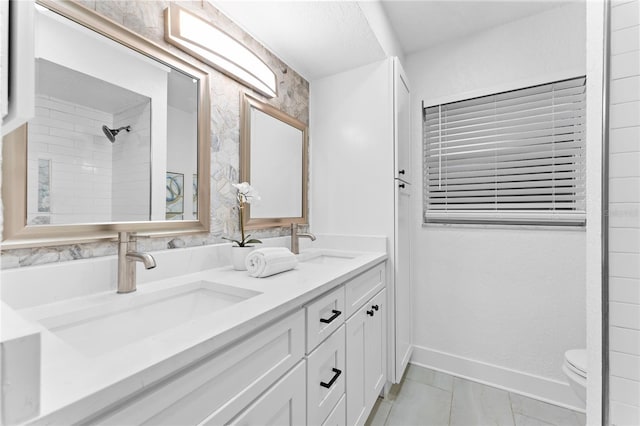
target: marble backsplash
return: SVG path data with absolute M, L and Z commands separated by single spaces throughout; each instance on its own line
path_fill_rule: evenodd
M 196 234 L 167 238 L 142 239 L 139 243 L 141 249 L 149 251 L 224 243 L 222 237 L 235 235 L 238 231 L 238 219 L 236 209 L 235 190 L 230 184 L 238 182 L 239 172 L 240 104 L 240 93 L 251 90 L 212 68 L 202 64 L 210 73 L 211 99 L 211 209 L 210 213 L 211 227 L 209 234 Z M 213 6 L 206 1 L 178 1 L 179 4 L 194 11 L 242 42 L 260 57 L 276 74 L 279 84 L 277 97 L 266 101 L 277 108 L 307 124 L 309 120 L 309 83 Z M 164 41 L 164 23 L 163 12 L 170 2 L 161 0 L 134 1 L 91 0 L 80 2 L 89 8 L 117 22 L 182 57 L 189 56 Z M 112 255 L 118 251 L 116 241 L 99 242 L 47 247 L 5 250 L 1 254 L 1 268 L 11 268 Z M 261 238 L 288 235 L 288 228 L 272 228 L 253 232 L 256 237 Z

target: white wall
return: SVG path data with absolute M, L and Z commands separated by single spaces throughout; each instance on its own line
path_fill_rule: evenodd
M 393 238 L 393 196 L 394 186 L 393 155 L 392 94 L 391 63 L 386 60 L 313 81 L 310 86 L 310 135 L 311 167 L 310 220 L 312 232 L 357 235 L 386 235 Z
M 640 32 L 640 3 L 636 0 L 631 2 L 613 2 L 611 12 L 611 58 L 609 154 L 609 313 L 610 337 L 609 351 L 610 421 L 611 425 L 640 424 Z
M 564 351 L 585 346 L 585 232 L 581 230 L 515 227 L 506 228 L 432 225 L 423 227 L 419 219 L 414 223 L 414 341 L 416 345 L 413 361 L 564 405 L 576 407 L 580 405 L 567 385 L 561 370 Z M 405 68 L 412 86 L 413 153 L 422 153 L 421 118 L 421 100 L 425 106 L 503 91 L 585 74 L 585 4 L 572 4 L 536 15 L 408 56 Z M 422 217 L 422 197 L 414 196 L 415 218 Z M 421 155 L 414 155 L 414 171 L 422 170 Z

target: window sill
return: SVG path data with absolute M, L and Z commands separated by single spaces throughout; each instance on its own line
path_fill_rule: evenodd
M 507 230 L 526 230 L 541 231 L 546 230 L 561 231 L 582 232 L 586 232 L 586 224 L 581 226 L 571 225 L 544 225 L 522 224 L 512 223 L 514 224 L 500 223 L 438 223 L 432 222 L 426 223 L 422 222 L 422 228 L 428 229 L 426 228 L 463 229 L 484 229 Z

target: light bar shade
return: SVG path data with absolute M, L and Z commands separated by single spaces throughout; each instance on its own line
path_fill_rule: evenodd
M 264 62 L 245 46 L 226 33 L 200 17 L 184 8 L 172 3 L 165 11 L 165 40 L 184 51 L 210 65 L 221 72 L 247 86 L 270 98 L 277 96 L 277 83 L 275 74 Z

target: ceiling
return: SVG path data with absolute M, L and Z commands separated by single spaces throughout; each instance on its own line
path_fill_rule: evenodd
M 93 109 L 111 114 L 115 114 L 133 106 L 150 102 L 149 98 L 121 87 L 38 57 L 36 61 L 36 94 L 50 96 L 73 104 L 80 105 Z
M 370 8 L 357 1 L 279 0 L 240 1 L 234 0 L 208 0 L 285 62 L 309 81 L 349 69 L 384 59 L 387 55 L 377 34 L 369 23 L 371 16 L 366 13 Z M 572 2 L 577 0 L 424 0 L 420 1 L 392 0 L 382 0 L 382 9 L 387 18 L 404 54 L 407 55 L 446 41 L 467 36 L 493 27 Z
M 545 11 L 569 3 L 565 1 L 490 0 L 460 1 L 420 1 L 386 0 L 381 3 L 406 55 L 410 54 L 449 40 L 468 36 L 481 31 Z

